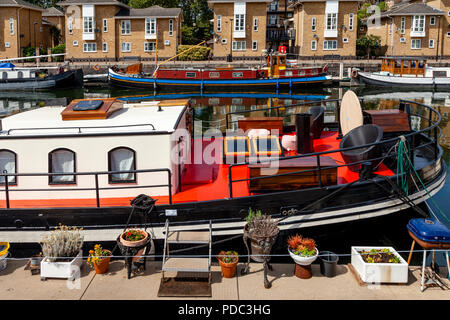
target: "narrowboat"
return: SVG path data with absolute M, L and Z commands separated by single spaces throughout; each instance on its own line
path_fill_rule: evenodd
M 135 87 L 159 89 L 163 89 L 195 88 L 202 91 L 211 90 L 229 90 L 231 87 L 234 90 L 244 90 L 260 88 L 269 88 L 273 89 L 288 88 L 290 89 L 295 87 L 328 83 L 331 81 L 331 76 L 327 74 L 328 66 L 320 67 L 299 67 L 291 65 L 287 63 L 286 54 L 272 54 L 267 57 L 267 67 L 256 67 L 236 68 L 232 66 L 228 66 L 211 68 L 207 67 L 203 68 L 157 68 L 153 74 L 147 74 L 143 73 L 141 64 L 129 66 L 123 70 L 115 66 L 109 69 L 108 74 L 109 82 L 114 85 L 124 87 Z
M 397 58 L 393 57 L 382 57 L 381 71 L 377 72 L 362 72 L 358 70 L 354 70 L 352 76 L 353 78 L 357 78 L 359 82 L 368 85 L 398 87 L 409 87 L 432 88 L 437 89 L 450 87 L 450 67 L 431 67 L 427 65 L 427 61 L 421 58 L 407 57 L 401 57 Z
M 82 227 L 86 241 L 114 241 L 126 226 L 146 227 L 155 239 L 163 239 L 166 220 L 176 230 L 207 231 L 211 223 L 214 237 L 242 234 L 249 208 L 259 209 L 275 218 L 284 218 L 279 224 L 281 230 L 317 227 L 341 223 L 346 224 L 387 215 L 423 202 L 443 187 L 447 172 L 442 150 L 437 142 L 440 114 L 434 109 L 418 102 L 402 101 L 396 110 L 367 110 L 352 91 L 347 91 L 341 100 L 329 99 L 229 112 L 224 116 L 227 130 L 210 132 L 201 129 L 201 123 L 194 121 L 191 100 L 185 99 L 133 102 L 126 103 L 115 98 L 74 100 L 67 106 L 43 107 L 9 116 L 1 120 L 0 181 L 0 240 L 15 243 L 37 243 L 48 230 L 61 224 Z M 399 157 L 396 146 L 402 141 L 407 141 L 413 167 L 424 184 L 419 183 L 398 165 Z M 408 182 L 409 192 L 395 192 L 398 179 Z M 145 195 L 147 206 L 135 207 L 135 199 L 141 199 Z M 411 127 L 411 120 L 417 116 L 422 125 Z M 336 115 L 324 117 L 325 111 Z
M 41 89 L 64 88 L 81 87 L 83 84 L 83 73 L 82 69 L 68 70 L 61 70 L 59 74 L 48 75 L 35 68 L 17 68 L 13 63 L 0 63 L 0 90 L 32 90 Z

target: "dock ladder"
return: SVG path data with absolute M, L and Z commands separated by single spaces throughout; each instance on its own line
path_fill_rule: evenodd
M 167 219 L 165 225 L 164 248 L 161 272 L 162 270 L 162 275 L 161 284 L 158 296 L 211 296 L 211 264 L 212 230 L 212 223 L 210 219 L 209 224 L 209 231 L 170 231 L 169 222 Z M 170 252 L 170 244 L 193 245 L 203 245 L 208 246 L 208 257 L 191 257 L 187 256 L 179 257 L 171 257 Z M 207 274 L 207 281 L 200 281 L 197 276 L 184 278 L 167 278 L 164 272 L 178 272 L 198 274 L 200 273 Z

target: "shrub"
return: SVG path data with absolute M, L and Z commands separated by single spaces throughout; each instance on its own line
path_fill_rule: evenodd
M 183 53 L 178 56 L 178 60 L 183 61 L 187 61 L 192 60 L 196 61 L 207 60 L 211 50 L 211 49 L 212 48 L 199 46 L 192 49 L 193 45 L 180 45 L 178 48 L 177 54 L 178 54 L 189 49 L 191 49 L 188 51 Z
M 60 44 L 51 49 L 51 53 L 54 54 L 58 54 L 65 53 L 65 44 Z M 56 56 L 58 57 L 53 57 L 54 61 L 64 61 L 64 56 Z
M 80 232 L 82 230 L 75 227 L 71 228 L 67 226 L 60 225 L 60 227 L 52 231 L 43 238 L 40 242 L 41 247 L 42 251 L 44 257 L 49 257 L 51 261 L 56 261 L 56 258 L 71 257 L 75 257 L 81 249 L 83 244 L 83 237 Z

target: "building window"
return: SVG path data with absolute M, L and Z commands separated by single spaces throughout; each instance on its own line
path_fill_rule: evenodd
M 83 17 L 83 33 L 93 33 L 94 29 L 94 18 L 92 17 Z
M 16 154 L 13 152 L 9 150 L 0 150 L 0 173 L 16 173 Z M 16 176 L 9 176 L 8 179 L 8 184 L 16 184 Z M 5 178 L 4 176 L 0 176 L 0 184 L 5 184 Z
M 72 173 L 76 172 L 75 163 L 75 154 L 72 150 L 62 148 L 51 151 L 49 154 L 49 173 Z M 71 184 L 76 183 L 75 175 L 50 175 L 49 178 L 49 184 Z
M 97 45 L 94 41 L 93 43 L 84 43 L 83 46 L 83 52 L 97 52 Z
M 253 31 L 258 31 L 258 18 L 254 18 L 253 23 Z
M 124 171 L 124 173 L 113 173 L 109 174 L 109 183 L 119 183 L 136 182 L 136 177 L 135 173 L 125 172 L 128 171 L 132 171 L 136 169 L 135 151 L 129 148 L 125 147 L 118 147 L 108 152 L 108 170 L 110 171 L 117 172 Z
M 412 39 L 411 42 L 411 49 L 421 49 L 421 40 L 419 39 Z
M 68 19 L 68 30 L 69 34 L 72 34 L 73 32 L 73 19 L 74 18 L 70 17 Z
M 269 15 L 269 25 L 277 25 L 278 23 L 278 15 Z
M 169 21 L 169 36 L 173 36 L 173 21 L 171 18 Z
M 108 32 L 107 19 L 103 19 L 103 32 Z
M 400 43 L 406 43 L 406 38 L 405 37 L 401 37 L 400 39 Z
M 145 42 L 144 45 L 144 51 L 147 52 L 154 52 L 156 49 L 156 42 Z
M 131 43 L 129 42 L 123 42 L 121 45 L 121 51 L 124 52 L 131 52 Z
M 393 22 L 392 18 L 389 22 L 389 26 L 387 27 L 389 27 L 388 32 L 390 34 L 392 34 L 393 28 Z
M 122 20 L 121 23 L 121 34 L 124 35 L 130 35 L 131 33 L 131 24 L 130 20 Z
M 401 21 L 400 30 L 401 34 L 405 34 L 405 33 L 406 18 L 405 17 L 401 17 Z
M 258 50 L 258 42 L 256 41 L 252 41 L 252 50 L 254 51 Z
M 349 30 L 352 31 L 354 27 L 354 15 L 355 14 L 351 13 L 349 15 Z
M 311 49 L 312 51 L 316 51 L 317 49 L 317 42 L 316 40 L 312 40 L 311 43 Z
M 435 43 L 434 39 L 429 39 L 429 48 L 434 48 L 434 43 Z
M 434 26 L 436 21 L 436 17 L 432 16 L 430 18 L 430 25 Z
M 14 35 L 14 18 L 10 18 L 9 21 L 9 27 L 10 35 Z
M 343 38 L 343 43 L 348 43 L 348 41 L 349 43 L 348 38 Z
M 271 4 L 270 2 L 269 10 L 272 11 L 278 11 L 279 3 L 279 1 L 277 0 L 275 2 L 274 0 Z
M 327 13 L 326 28 L 326 30 L 337 30 L 337 13 Z
M 78 46 L 78 41 L 76 40 L 73 41 L 73 46 Z
M 108 51 L 108 47 L 107 42 L 103 42 L 102 45 L 102 52 L 107 52 Z
M 323 50 L 337 50 L 337 40 L 324 40 L 323 45 Z
M 246 50 L 246 41 L 233 41 L 232 44 L 232 50 L 235 51 L 242 51 Z
M 425 16 L 421 15 L 422 16 L 417 15 L 413 17 L 412 31 L 417 32 L 424 32 L 425 20 Z
M 245 14 L 235 14 L 234 17 L 235 24 L 234 25 L 234 31 L 244 31 L 245 25 Z
M 316 31 L 316 25 L 317 21 L 315 17 L 313 17 L 312 20 L 312 31 Z
M 149 35 L 156 35 L 156 18 L 146 18 L 145 31 L 146 34 Z
M 222 18 L 221 15 L 217 15 L 217 32 L 221 32 L 221 21 L 222 23 L 221 18 Z

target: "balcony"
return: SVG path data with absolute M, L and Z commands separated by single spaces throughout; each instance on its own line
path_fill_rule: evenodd
M 295 33 L 296 35 L 295 29 L 287 29 L 289 30 L 281 29 L 270 29 L 266 31 L 266 41 L 272 41 L 277 40 L 284 41 L 295 40 Z

